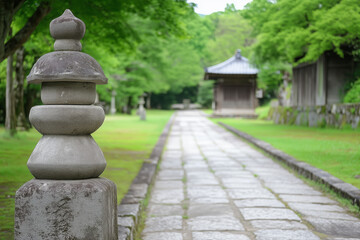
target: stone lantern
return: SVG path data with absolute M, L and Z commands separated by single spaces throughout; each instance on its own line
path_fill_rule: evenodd
M 138 101 L 139 106 L 138 113 L 139 111 L 140 120 L 145 121 L 146 119 L 146 111 L 144 107 L 145 102 L 144 100 L 144 96 L 145 98 L 146 94 L 144 94 L 140 96 L 139 103 Z
M 44 55 L 36 62 L 27 78 L 28 83 L 41 83 L 41 99 L 44 105 L 31 108 L 29 117 L 32 124 L 43 136 L 36 146 L 28 161 L 27 165 L 34 179 L 24 184 L 16 193 L 15 206 L 15 239 L 117 239 L 116 196 L 116 186 L 110 180 L 98 177 L 106 168 L 106 161 L 101 150 L 90 134 L 97 130 L 103 123 L 105 115 L 101 107 L 93 105 L 96 97 L 96 84 L 106 84 L 107 80 L 100 66 L 95 59 L 81 51 L 82 47 L 80 41 L 85 33 L 85 23 L 74 16 L 70 10 L 66 10 L 60 17 L 53 20 L 50 24 L 50 33 L 55 40 L 54 47 L 55 51 Z

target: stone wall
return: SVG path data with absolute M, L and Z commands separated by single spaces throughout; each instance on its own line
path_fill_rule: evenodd
M 352 128 L 356 128 L 359 126 L 360 116 L 360 102 L 355 104 L 336 104 L 326 105 L 311 107 L 283 107 L 279 106 L 270 108 L 267 119 L 274 121 L 275 124 L 281 124 L 296 125 L 314 127 L 324 127 L 329 126 L 331 127 L 342 128 L 346 125 L 351 125 Z

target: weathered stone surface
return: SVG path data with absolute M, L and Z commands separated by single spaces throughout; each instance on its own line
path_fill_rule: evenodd
M 252 220 L 254 221 L 250 221 L 252 226 L 256 229 L 307 229 L 306 225 L 296 221 L 292 221 L 276 220 Z
M 118 240 L 126 240 L 131 239 L 131 232 L 129 228 L 121 226 L 118 226 Z
M 191 199 L 197 199 L 205 197 L 214 198 L 226 198 L 226 194 L 224 190 L 218 187 L 196 187 L 198 188 L 189 187 L 187 190 L 188 197 Z
M 211 231 L 207 232 L 193 232 L 192 234 L 193 240 L 210 240 L 208 239 L 215 240 L 251 240 L 245 235 L 241 234 L 222 232 L 218 232 Z
M 140 204 L 120 204 L 118 207 L 118 216 L 123 217 L 129 216 L 133 217 L 135 221 L 137 221 L 137 217 L 139 213 L 140 209 Z
M 98 177 L 104 170 L 106 166 L 106 161 L 101 150 L 94 140 L 90 135 L 77 136 L 57 135 L 45 135 L 39 141 L 29 159 L 27 165 L 32 175 L 39 179 L 84 179 L 94 177 Z
M 107 80 L 100 65 L 98 64 L 96 60 L 89 55 L 82 52 L 72 51 L 54 51 L 46 54 L 39 58 L 31 70 L 30 74 L 27 77 L 27 81 L 30 83 L 53 82 L 90 82 L 98 84 L 106 84 Z
M 178 180 L 172 181 L 161 181 L 157 180 L 154 185 L 154 188 L 157 189 L 183 189 L 183 185 L 182 181 L 176 181 Z
M 298 210 L 302 215 L 328 219 L 339 219 L 346 220 L 359 221 L 358 219 L 348 214 L 336 212 L 318 211 L 302 210 Z
M 145 240 L 183 240 L 182 235 L 181 233 L 169 232 L 162 232 L 158 233 L 148 233 L 144 234 L 144 235 L 142 239 Z
M 131 228 L 134 226 L 134 219 L 131 217 L 118 217 L 117 222 L 118 220 L 118 225 L 121 226 Z
M 335 204 L 337 203 L 333 200 L 327 197 L 323 196 L 319 196 L 303 195 L 292 195 L 282 194 L 278 196 L 284 200 L 284 201 L 289 202 L 309 203 L 314 203 L 331 204 Z
M 211 231 L 234 230 L 244 230 L 243 226 L 242 225 L 239 220 L 234 217 L 224 216 L 198 216 L 200 217 L 191 218 L 188 222 L 188 223 L 190 230 L 195 231 L 202 231 L 207 230 Z
M 170 216 L 177 216 L 175 215 L 182 216 L 184 212 L 184 211 L 181 205 L 168 205 L 154 204 L 150 204 L 148 207 L 148 217 Z
M 310 178 L 314 180 L 320 181 L 342 195 L 358 205 L 360 204 L 360 190 L 353 186 L 347 183 L 345 183 L 341 180 L 322 170 L 316 168 L 306 163 L 298 161 L 294 158 L 277 149 L 273 148 L 270 144 L 257 139 L 232 127 L 220 122 L 219 124 L 235 134 L 248 141 L 273 156 L 287 164 L 288 166 L 304 176 Z M 274 182 L 271 176 L 266 178 L 268 179 L 262 178 L 265 182 Z M 309 195 L 311 193 L 305 192 L 292 192 L 295 194 Z M 281 180 L 277 179 L 279 183 L 288 182 L 289 179 L 285 179 Z M 315 191 L 310 195 L 323 195 L 316 191 Z M 291 194 L 291 190 L 287 190 L 286 194 Z M 277 193 L 281 192 L 275 191 Z
M 192 218 L 200 216 L 234 216 L 233 211 L 230 207 L 229 204 L 191 204 L 188 210 L 188 215 L 191 219 Z
M 312 203 L 327 207 L 331 205 L 336 206 L 336 202 L 320 195 L 309 186 L 276 163 L 252 149 L 232 135 L 205 119 L 197 117 L 197 112 L 178 112 L 175 121 L 169 140 L 170 146 L 177 150 L 167 150 L 163 157 L 163 161 L 169 160 L 179 162 L 181 158 L 185 164 L 180 169 L 184 169 L 186 184 L 181 184 L 179 180 L 167 180 L 159 181 L 154 188 L 148 211 L 148 218 L 154 218 L 162 216 L 177 216 L 182 218 L 183 225 L 181 229 L 151 232 L 156 240 L 159 236 L 154 233 L 182 233 L 183 239 L 243 239 L 274 239 L 278 240 L 289 239 L 319 239 L 316 234 L 325 239 L 333 239 L 338 236 L 327 236 L 318 232 L 303 222 L 301 218 L 288 208 L 288 203 L 295 203 L 299 209 L 318 206 L 312 204 L 308 206 L 306 203 Z M 174 204 L 163 202 L 154 203 L 153 197 L 167 199 L 176 199 L 176 191 L 181 196 L 178 202 Z M 284 202 L 277 200 L 278 195 L 273 193 L 263 186 L 263 184 L 277 192 L 287 192 L 280 195 Z M 343 212 L 326 212 L 333 219 Z M 178 170 L 169 164 L 165 170 Z M 315 210 L 310 210 L 315 215 L 319 211 Z M 159 213 L 151 215 L 151 211 Z M 205 154 L 205 161 L 201 154 Z M 325 213 L 320 211 L 319 216 Z M 359 222 L 357 219 L 350 222 Z M 337 210 L 327 208 L 325 210 Z M 163 224 L 159 220 L 158 225 Z
M 154 203 L 173 204 L 180 204 L 183 200 L 184 199 L 183 190 L 181 189 L 175 189 L 169 190 L 171 189 L 165 190 L 156 190 L 152 192 L 152 196 L 150 202 Z
M 44 104 L 58 104 L 62 105 L 67 104 L 74 104 L 89 105 L 94 103 L 96 98 L 96 87 L 95 83 L 79 82 L 43 82 L 41 88 L 41 99 Z
M 152 182 L 156 169 L 156 163 L 154 163 L 144 162 L 138 174 L 133 181 L 134 184 L 144 183 L 149 184 Z
M 235 205 L 238 207 L 276 207 L 274 208 L 278 207 L 282 208 L 286 206 L 285 205 L 279 201 L 275 199 L 245 199 L 243 200 L 238 200 L 234 201 Z
M 339 212 L 345 212 L 345 209 L 341 208 L 340 206 L 334 205 L 319 204 L 311 203 L 289 203 L 290 208 L 291 208 L 298 211 L 305 210 L 312 211 L 310 210 L 318 211 L 322 211 Z
M 182 217 L 180 216 L 167 216 L 163 217 L 152 217 L 147 219 L 145 224 L 146 224 L 145 228 L 143 231 L 144 233 L 151 232 L 157 232 L 164 231 L 164 232 L 168 231 L 177 230 L 181 230 L 182 228 Z
M 75 51 L 81 51 L 81 45 L 80 40 L 84 37 L 86 27 L 83 21 L 75 17 L 68 8 L 61 16 L 55 19 L 50 22 L 50 33 L 53 38 L 56 39 L 53 49 L 62 51 L 66 50 Z
M 258 188 L 260 189 L 229 189 L 229 194 L 232 199 L 250 199 L 252 198 L 257 199 L 261 198 L 268 199 L 275 199 L 275 197 L 272 193 L 267 190 L 263 188 Z
M 213 177 L 211 178 L 195 178 L 187 179 L 188 185 L 192 186 L 195 185 L 217 185 L 220 183 Z
M 157 179 L 162 180 L 180 180 L 182 179 L 184 174 L 183 171 L 184 170 L 171 170 L 165 169 L 167 170 L 160 171 L 157 177 Z
M 292 211 L 288 209 L 270 208 L 240 208 L 239 210 L 246 220 L 264 219 L 268 219 L 281 220 L 279 219 L 286 220 L 296 220 L 300 221 L 300 218 Z
M 321 239 L 311 232 L 306 230 L 277 230 L 273 229 L 275 230 L 260 230 L 255 232 L 256 238 L 258 240 L 280 240 L 278 239 L 285 240 L 319 240 Z
M 19 240 L 38 239 L 46 240 L 59 239 L 88 239 L 92 240 L 103 239 L 117 239 L 117 232 L 118 230 L 116 212 L 116 187 L 114 183 L 109 180 L 102 178 L 95 178 L 84 180 L 32 180 L 26 183 L 17 191 L 15 202 L 16 207 L 15 212 L 15 239 Z
M 335 219 L 328 219 L 312 217 L 307 217 L 306 220 L 319 232 L 335 237 L 344 237 L 359 238 L 360 236 L 360 221 L 351 221 Z
M 102 124 L 105 118 L 105 114 L 103 108 L 98 106 L 74 105 L 43 105 L 32 107 L 30 113 L 29 118 L 31 122 L 38 132 L 44 135 L 87 135 L 92 133 L 96 131 Z
M 279 194 L 288 194 L 309 195 L 309 194 L 314 195 L 322 195 L 322 193 L 318 191 L 316 191 L 310 188 L 298 188 L 289 186 L 285 187 L 271 187 L 270 185 L 270 189 L 276 193 Z

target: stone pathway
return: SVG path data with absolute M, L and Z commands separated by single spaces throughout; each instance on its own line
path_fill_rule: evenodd
M 350 214 L 336 202 L 309 186 L 275 162 L 254 149 L 229 132 L 211 122 L 196 111 L 182 111 L 178 112 L 172 127 L 148 206 L 146 223 L 142 234 L 144 240 L 247 240 L 251 239 L 266 240 L 304 240 L 327 239 L 331 240 L 352 239 L 360 239 L 360 220 Z

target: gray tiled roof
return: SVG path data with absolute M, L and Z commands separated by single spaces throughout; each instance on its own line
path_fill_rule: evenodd
M 249 62 L 247 58 L 241 56 L 241 51 L 237 50 L 235 55 L 229 59 L 223 62 L 216 65 L 205 68 L 205 73 L 216 74 L 256 74 L 258 73 L 258 69 L 254 68 Z

